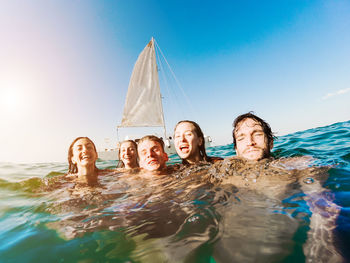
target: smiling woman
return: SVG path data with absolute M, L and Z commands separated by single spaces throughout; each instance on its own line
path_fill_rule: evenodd
M 77 137 L 71 144 L 68 151 L 68 158 L 69 168 L 68 175 L 76 177 L 77 181 L 91 185 L 95 185 L 97 182 L 97 178 L 100 170 L 96 166 L 96 162 L 98 157 L 95 145 L 88 137 Z
M 182 160 L 182 163 L 187 165 L 194 164 L 202 161 L 209 162 L 213 163 L 224 159 L 217 157 L 211 157 L 206 154 L 205 144 L 205 140 L 204 135 L 200 127 L 195 121 L 184 120 L 177 123 L 175 127 L 174 134 L 174 143 L 176 151 L 179 156 Z
M 120 145 L 119 154 L 119 159 L 118 168 L 132 169 L 135 168 L 139 167 L 138 160 L 137 145 L 135 141 L 131 140 L 125 140 L 127 141 L 123 141 Z

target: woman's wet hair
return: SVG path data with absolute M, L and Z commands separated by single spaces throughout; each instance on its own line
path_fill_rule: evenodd
M 125 165 L 121 159 L 120 153 L 121 155 L 121 148 L 122 144 L 128 142 L 133 143 L 131 144 L 135 147 L 136 153 L 137 163 L 138 165 L 138 158 L 137 147 L 137 143 L 133 140 L 125 140 L 121 142 L 119 147 L 118 160 L 117 168 L 124 168 L 125 166 Z
M 86 137 L 77 137 L 77 138 L 73 140 L 73 141 L 69 147 L 68 152 L 68 162 L 69 166 L 68 171 L 69 174 L 74 174 L 78 172 L 78 170 L 77 165 L 73 163 L 71 159 L 72 159 L 73 155 L 73 147 L 76 142 L 81 139 L 86 139 L 90 141 L 93 146 L 96 153 L 97 153 L 95 144 L 93 142 L 90 138 Z M 95 164 L 95 169 L 97 169 L 96 165 Z
M 192 124 L 195 129 L 194 130 L 194 131 L 198 137 L 202 139 L 202 144 L 198 146 L 200 155 L 203 161 L 210 162 L 211 160 L 212 159 L 208 156 L 207 156 L 205 148 L 205 142 L 204 135 L 200 127 L 196 122 L 188 120 L 182 120 L 177 123 L 174 129 L 174 133 L 175 133 L 177 126 L 182 123 L 188 123 Z M 189 164 L 188 160 L 182 159 L 182 163 L 185 164 Z
M 236 143 L 235 132 L 238 128 L 241 122 L 247 119 L 252 119 L 256 122 L 260 124 L 266 137 L 267 137 L 267 145 L 270 146 L 277 137 L 273 135 L 273 133 L 269 124 L 265 121 L 259 117 L 257 116 L 252 112 L 250 112 L 240 115 L 234 120 L 233 125 L 233 129 L 232 133 L 233 139 L 234 148 L 236 148 Z M 270 149 L 269 147 L 267 148 Z

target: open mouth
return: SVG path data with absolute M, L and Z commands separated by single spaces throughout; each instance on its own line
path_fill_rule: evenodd
M 86 156 L 82 156 L 81 159 L 81 160 L 85 160 L 90 159 L 90 156 L 84 155 Z
M 160 163 L 158 161 L 154 159 L 155 160 L 151 160 L 146 164 L 151 165 L 156 165 Z
M 187 145 L 183 145 L 179 147 L 180 151 L 185 153 L 189 152 L 189 146 Z

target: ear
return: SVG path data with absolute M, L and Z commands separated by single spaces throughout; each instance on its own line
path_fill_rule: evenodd
M 203 138 L 198 138 L 200 139 L 199 144 L 199 146 L 202 146 L 204 143 Z
M 274 144 L 273 141 L 271 141 L 269 146 L 270 148 L 271 151 L 272 149 Z

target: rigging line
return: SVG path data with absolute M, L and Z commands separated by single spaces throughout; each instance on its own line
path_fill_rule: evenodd
M 176 77 L 175 74 L 167 61 L 165 57 L 156 40 L 154 38 L 154 41 L 156 45 L 160 52 L 160 53 L 165 61 L 177 84 L 181 91 L 187 102 L 197 119 L 198 119 L 198 115 L 197 112 L 193 106 L 190 100 L 186 94 L 180 83 Z
M 197 115 L 197 113 L 188 97 L 185 92 L 177 78 L 171 67 L 165 57 L 157 42 L 155 40 L 155 43 L 159 51 L 167 65 L 173 77 L 176 82 L 177 85 L 180 89 L 182 93 L 185 98 L 187 103 L 191 109 L 194 114 Z
M 177 93 L 175 91 L 170 88 L 169 77 L 166 76 L 166 71 L 165 71 L 163 66 L 163 62 L 159 56 L 157 56 L 158 60 L 158 62 L 162 76 L 162 80 L 163 80 L 167 91 L 169 95 L 169 102 L 170 102 L 172 106 L 174 111 L 176 110 L 177 112 L 180 110 L 182 114 L 181 113 L 181 117 L 183 117 L 185 116 L 183 107 L 180 107 L 180 99 Z M 175 100 L 175 102 L 171 99 L 174 98 Z M 158 52 L 160 51 L 156 50 L 158 54 Z

